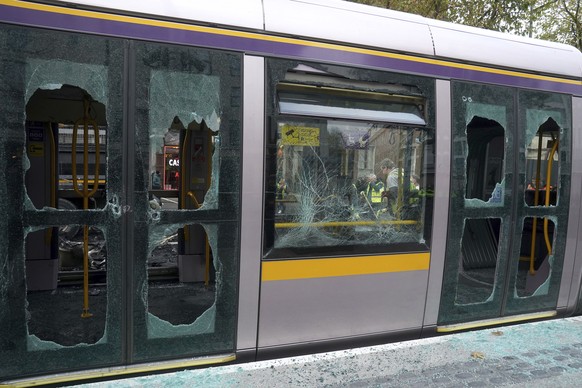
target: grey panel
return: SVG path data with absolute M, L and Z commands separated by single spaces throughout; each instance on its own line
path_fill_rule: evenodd
M 263 282 L 261 293 L 261 310 L 259 332 L 259 347 L 273 346 L 303 342 L 331 339 L 399 330 L 421 326 L 425 300 L 425 291 L 428 275 L 428 271 L 411 271 L 409 272 L 389 273 L 369 275 Z
M 237 350 L 252 348 L 256 347 L 260 274 L 261 246 L 261 235 L 258 231 L 262 230 L 263 164 L 264 105 L 264 58 L 246 56 L 244 60 L 244 76 L 243 147 L 243 157 L 241 245 L 239 297 L 237 344 Z
M 572 161 L 570 203 L 566 247 L 561 284 L 558 300 L 558 308 L 566 306 L 569 311 L 572 311 L 576 306 L 578 299 L 582 274 L 582 249 L 578 249 L 577 245 L 578 241 L 582 240 L 582 230 L 579 225 L 582 195 L 582 98 L 574 98 L 572 109 Z
M 424 326 L 435 325 L 437 322 L 441 291 L 445 257 L 448 225 L 448 214 L 450 193 L 451 133 L 451 94 L 449 81 L 436 80 L 437 107 L 436 118 L 436 157 L 434 215 L 432 238 L 430 270 L 424 322 Z

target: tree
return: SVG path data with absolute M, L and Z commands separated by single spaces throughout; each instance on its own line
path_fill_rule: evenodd
M 542 39 L 570 44 L 582 51 L 582 0 L 555 0 L 550 2 L 552 6 L 547 8 L 547 12 L 543 13 L 534 23 L 536 32 L 532 36 Z
M 477 27 L 570 44 L 582 50 L 582 0 L 428 0 L 424 1 L 412 0 L 351 0 L 355 2 L 417 14 L 431 18 Z

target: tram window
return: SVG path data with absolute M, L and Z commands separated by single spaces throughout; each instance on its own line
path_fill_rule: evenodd
M 136 108 L 136 154 L 144 156 L 136 161 L 135 187 L 141 197 L 141 212 L 149 214 L 148 221 L 135 237 L 138 262 L 134 270 L 139 298 L 135 304 L 145 319 L 136 336 L 144 340 L 134 342 L 134 357 L 138 360 L 175 355 L 228 351 L 234 349 L 234 329 L 236 312 L 231 303 L 236 297 L 235 279 L 237 275 L 238 249 L 237 245 L 240 183 L 241 55 L 204 49 L 141 42 L 136 44 Z
M 546 282 L 550 276 L 551 262 L 550 255 L 553 250 L 555 227 L 554 221 L 547 218 L 526 217 L 524 220 L 521 237 L 520 258 L 516 278 L 516 292 L 519 297 L 523 297 L 547 294 L 549 286 Z
M 268 159 L 268 180 L 265 230 L 267 257 L 355 252 L 383 252 L 394 250 L 422 249 L 426 242 L 425 223 L 432 198 L 432 182 L 430 152 L 432 132 L 427 126 L 427 98 L 420 93 L 417 87 L 394 84 L 382 85 L 366 82 L 322 77 L 321 71 L 310 74 L 287 73 L 285 81 L 274 85 L 276 105 L 272 123 L 272 157 Z M 382 88 L 390 89 L 393 93 L 386 93 Z
M 105 334 L 107 303 L 107 251 L 106 240 L 102 229 L 95 227 L 87 227 L 89 256 L 88 261 L 90 272 L 90 318 L 82 319 L 80 309 L 84 297 L 82 284 L 84 255 L 83 244 L 83 225 L 69 225 L 65 227 L 54 227 L 27 233 L 25 245 L 26 259 L 39 259 L 38 250 L 34 247 L 42 245 L 42 241 L 53 238 L 58 241 L 58 264 L 60 276 L 59 285 L 55 290 L 29 290 L 27 294 L 27 313 L 31 316 L 27 322 L 28 332 L 33 337 L 32 342 L 39 344 L 43 341 L 50 341 L 62 346 L 72 346 L 80 344 L 96 344 Z M 28 284 L 40 283 L 46 274 L 28 272 Z M 75 319 L 71 319 L 70 311 L 76 312 Z
M 218 115 L 221 108 L 220 94 L 221 90 L 220 76 L 210 73 L 212 56 L 196 53 L 201 71 L 197 74 L 179 67 L 175 69 L 153 69 L 149 75 L 149 122 L 150 155 L 147 185 L 152 195 L 159 202 L 160 210 L 195 209 L 209 209 L 217 207 L 217 192 L 218 188 L 220 119 Z M 191 93 L 194 89 L 199 93 Z
M 556 206 L 558 199 L 558 194 L 560 167 L 559 149 L 560 137 L 560 128 L 556 121 L 562 117 L 562 112 L 533 109 L 528 109 L 527 116 L 527 128 L 533 128 L 525 133 L 530 141 L 526 146 L 526 177 L 524 197 L 527 206 Z
M 465 219 L 461 243 L 461 253 L 460 264 L 458 268 L 457 290 L 455 303 L 461 305 L 465 304 L 482 303 L 486 301 L 491 295 L 494 288 L 499 248 L 499 238 L 502 222 L 500 218 L 488 218 L 476 219 Z

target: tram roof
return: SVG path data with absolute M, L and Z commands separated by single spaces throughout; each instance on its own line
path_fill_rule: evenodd
M 112 10 L 120 13 L 176 19 L 214 25 L 232 27 L 303 38 L 344 43 L 355 46 L 362 46 L 449 60 L 579 78 L 582 78 L 582 54 L 572 46 L 434 20 L 420 16 L 339 0 L 218 0 L 208 1 L 176 0 L 154 1 L 122 0 L 114 2 L 107 0 L 53 0 L 57 3 L 75 4 L 92 8 Z

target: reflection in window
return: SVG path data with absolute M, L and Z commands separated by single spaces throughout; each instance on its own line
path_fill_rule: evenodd
M 552 246 L 554 242 L 555 223 L 547 218 L 536 218 L 528 217 L 524 219 L 521 237 L 520 258 L 516 282 L 516 289 L 518 297 L 524 297 L 534 295 L 532 294 L 541 295 L 548 293 L 548 288 L 544 286 L 550 275 L 552 251 Z
M 466 304 L 481 303 L 487 301 L 492 294 L 495 281 L 496 268 L 497 268 L 501 222 L 501 218 L 484 218 L 480 219 L 466 219 L 462 235 L 460 264 L 458 268 L 457 289 L 455 304 Z

